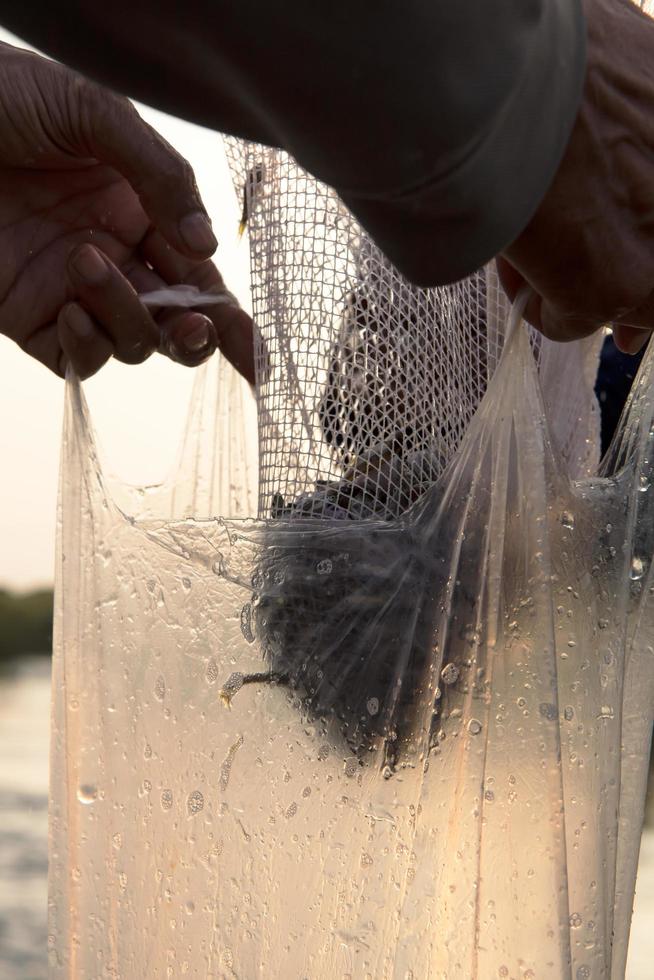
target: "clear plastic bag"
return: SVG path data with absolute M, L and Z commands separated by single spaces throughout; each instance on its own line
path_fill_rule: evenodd
M 622 977 L 624 970 L 652 719 L 651 500 L 652 357 L 647 356 L 603 476 L 573 481 L 562 471 L 552 450 L 532 352 L 524 329 L 517 328 L 457 454 L 432 488 L 394 521 L 163 519 L 127 516 L 101 469 L 79 386 L 68 383 L 64 452 L 53 743 L 51 878 L 52 975 L 76 977 L 371 977 L 375 978 Z M 302 607 L 301 638 L 267 619 L 266 604 L 278 590 L 291 607 L 310 579 L 316 598 L 315 616 Z M 170 507 L 170 493 L 160 492 L 163 513 Z M 234 500 L 248 489 L 248 472 Z

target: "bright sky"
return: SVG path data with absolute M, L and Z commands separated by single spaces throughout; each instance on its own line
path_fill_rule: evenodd
M 0 585 L 21 588 L 52 583 L 59 452 L 63 402 L 63 383 L 0 335 Z M 175 457 L 187 408 L 193 372 L 156 355 L 143 365 L 134 368 L 111 361 L 96 377 L 85 382 L 85 390 L 104 455 L 112 470 L 133 484 L 152 483 L 162 478 Z M 229 176 L 220 138 L 217 134 L 140 105 L 139 110 L 191 163 L 221 246 L 215 258 L 231 290 L 247 305 L 247 245 L 237 243 L 239 209 Z M 16 44 L 22 43 L 0 28 L 0 39 Z

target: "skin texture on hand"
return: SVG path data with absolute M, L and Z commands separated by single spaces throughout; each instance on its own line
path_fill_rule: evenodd
M 584 97 L 564 159 L 533 220 L 498 260 L 499 274 L 511 299 L 526 280 L 536 293 L 527 306 L 526 319 L 554 340 L 571 340 L 588 335 L 607 322 L 613 324 L 616 343 L 624 352 L 635 353 L 647 340 L 654 325 L 654 22 L 628 0 L 585 0 L 588 29 L 588 61 Z
M 157 349 L 183 364 L 198 365 L 219 347 L 245 377 L 253 382 L 252 321 L 234 302 L 193 310 L 147 310 L 136 295 L 168 284 L 189 283 L 205 291 L 226 292 L 221 276 L 209 258 L 217 245 L 189 164 L 143 121 L 129 101 L 36 54 L 0 44 L 0 280 L 0 331 L 61 376 L 69 363 L 83 379 L 94 373 L 112 356 L 127 363 L 140 363 Z

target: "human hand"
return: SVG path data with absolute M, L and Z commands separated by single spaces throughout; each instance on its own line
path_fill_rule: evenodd
M 0 255 L 0 331 L 61 376 L 69 362 L 82 378 L 93 374 L 112 356 L 127 363 L 142 363 L 155 349 L 193 367 L 219 347 L 249 381 L 253 381 L 252 321 L 226 290 L 219 272 L 208 259 L 217 246 L 189 164 L 141 119 L 131 103 L 57 64 L 30 52 L 0 43 Z M 233 299 L 198 311 L 147 311 L 136 294 L 182 281 Z
M 636 353 L 649 338 L 654 322 L 654 22 L 628 0 L 585 0 L 588 29 L 588 60 L 584 97 L 568 147 L 555 179 L 532 220 L 516 241 L 498 259 L 498 272 L 511 301 L 525 281 L 535 290 L 525 312 L 526 319 L 553 340 L 571 340 L 588 335 L 606 323 L 612 323 L 616 345 L 626 353 Z

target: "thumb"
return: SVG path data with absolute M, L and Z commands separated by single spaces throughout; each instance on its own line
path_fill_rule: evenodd
M 194 259 L 210 257 L 216 249 L 217 242 L 196 184 L 192 167 L 160 134 L 143 120 L 129 100 L 84 79 L 78 89 L 79 117 L 83 122 L 83 138 L 86 151 L 99 161 L 111 166 L 125 178 L 137 194 L 147 215 L 169 244 L 180 253 Z

